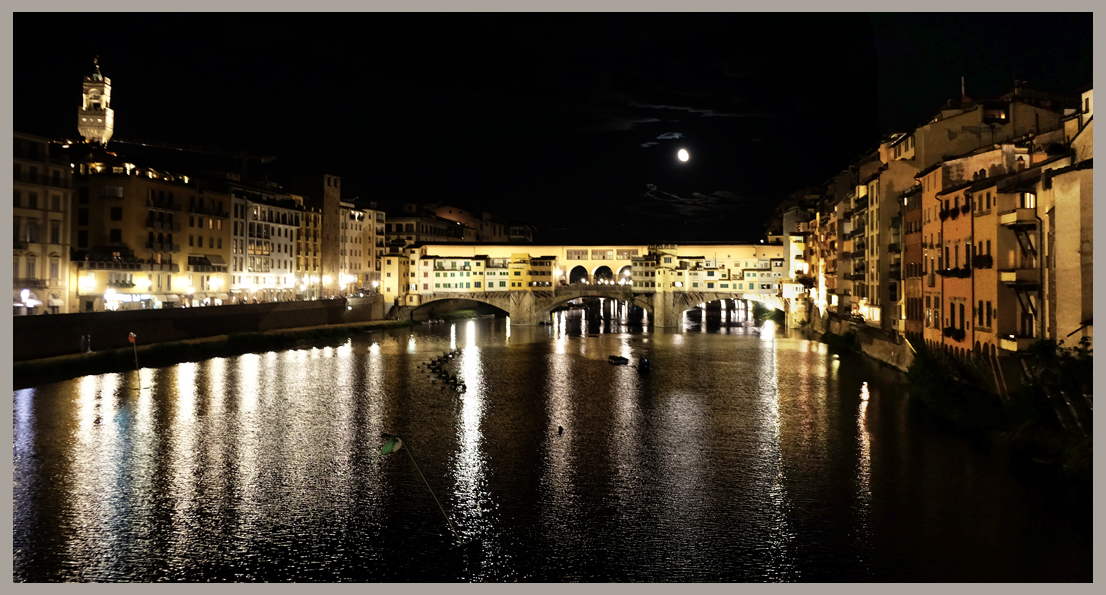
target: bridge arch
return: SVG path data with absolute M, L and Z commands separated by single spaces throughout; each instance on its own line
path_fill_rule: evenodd
M 511 302 L 508 292 L 497 292 L 488 294 L 475 294 L 453 295 L 449 294 L 431 295 L 424 295 L 420 304 L 408 306 L 407 318 L 414 321 L 421 321 L 431 317 L 435 305 L 439 305 L 449 301 L 466 301 L 480 303 L 497 309 L 512 317 Z
M 574 284 L 585 282 L 590 282 L 592 278 L 591 276 L 585 267 L 581 265 L 577 265 L 570 270 L 568 282 Z
M 548 320 L 553 310 L 562 306 L 573 300 L 591 297 L 609 299 L 622 302 L 628 302 L 632 305 L 643 309 L 652 317 L 654 313 L 654 306 L 652 300 L 648 295 L 634 294 L 628 291 L 618 291 L 612 285 L 610 290 L 599 289 L 599 287 L 575 292 L 561 292 L 556 296 L 542 301 L 538 306 L 537 320 Z
M 609 282 L 614 282 L 614 273 L 608 265 L 599 265 L 593 269 L 592 274 L 593 282 L 597 284 L 604 281 Z

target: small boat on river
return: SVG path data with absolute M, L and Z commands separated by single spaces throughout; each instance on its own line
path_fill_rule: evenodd
M 612 355 L 608 359 L 609 363 L 613 365 L 627 365 L 629 362 L 628 358 L 620 356 Z

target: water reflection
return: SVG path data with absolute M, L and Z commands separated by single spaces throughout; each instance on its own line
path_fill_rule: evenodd
M 316 347 L 84 378 L 13 393 L 13 537 L 16 580 L 287 580 L 352 581 L 439 580 L 616 581 L 883 580 L 960 577 L 1090 577 L 1088 514 L 1069 518 L 1072 508 L 1042 496 L 1039 483 L 1008 473 L 995 485 L 977 478 L 1001 474 L 988 453 L 913 420 L 882 376 L 768 324 L 757 333 L 713 322 L 685 332 L 625 332 L 627 305 L 608 303 L 614 322 L 590 334 L 584 310 L 556 312 L 552 327 L 516 327 L 508 344 L 509 321 L 467 321 L 444 328 L 385 331 Z M 379 456 L 379 434 L 391 430 L 413 440 L 420 466 L 464 538 L 478 545 L 480 556 L 455 563 L 441 515 L 407 459 Z M 455 393 L 429 382 L 423 363 L 448 343 L 460 351 L 450 365 L 467 390 Z M 923 486 L 947 486 L 949 475 L 971 481 L 970 498 Z M 651 373 L 607 363 L 612 354 L 654 363 Z M 1007 535 L 1027 535 L 1026 539 L 989 540 L 998 510 Z M 1027 557 L 1065 562 L 1026 564 Z M 965 551 L 993 552 L 972 559 Z

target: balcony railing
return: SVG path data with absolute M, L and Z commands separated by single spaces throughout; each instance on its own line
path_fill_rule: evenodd
M 146 249 L 158 252 L 180 252 L 180 244 L 174 244 L 154 242 L 146 242 L 145 245 Z
M 989 269 L 993 267 L 993 257 L 987 253 L 983 255 L 975 255 L 972 259 L 972 264 L 974 268 L 981 269 Z
M 948 268 L 937 271 L 937 274 L 947 278 L 971 278 L 971 268 L 967 266 L 959 268 Z
M 888 252 L 893 253 L 901 253 L 901 245 L 898 243 L 892 243 L 888 245 Z
M 40 173 L 33 175 L 26 171 L 21 174 L 13 177 L 13 181 L 65 189 L 71 188 L 72 185 L 69 179 L 61 177 L 55 179 L 51 176 Z
M 159 200 L 147 199 L 147 207 L 149 208 L 167 211 L 181 211 L 181 207 L 180 204 L 174 201 L 164 200 Z
M 224 273 L 228 271 L 226 266 L 208 265 L 188 265 L 187 268 L 188 272 Z
M 222 218 L 228 218 L 231 216 L 227 212 L 211 207 L 205 207 L 191 206 L 188 210 L 190 213 L 206 215 Z M 276 221 L 265 221 L 271 223 L 280 223 Z
M 175 273 L 179 271 L 179 265 L 166 263 L 107 261 L 76 261 L 78 269 L 97 270 L 149 271 L 155 272 L 160 271 Z
M 1036 338 L 1028 336 L 1010 335 L 1002 335 L 998 337 L 999 347 L 1004 350 L 1016 352 L 1025 350 L 1036 341 Z
M 1039 280 L 1037 268 L 1020 268 L 1018 269 L 1008 269 L 999 271 L 1000 281 L 1008 286 L 1029 287 L 1037 286 Z
M 999 213 L 999 224 L 1008 227 L 1036 227 L 1036 209 L 1020 208 L 1004 211 Z
M 38 288 L 43 289 L 48 287 L 48 281 L 44 279 L 30 278 L 13 278 L 13 285 L 26 288 Z
M 174 222 L 172 223 L 148 219 L 145 223 L 146 229 L 174 232 L 180 232 L 181 228 L 180 223 Z

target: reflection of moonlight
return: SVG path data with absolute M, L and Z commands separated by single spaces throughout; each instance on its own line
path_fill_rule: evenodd
M 680 149 L 678 152 L 678 157 L 680 161 L 685 162 L 689 161 L 689 152 L 685 149 Z

